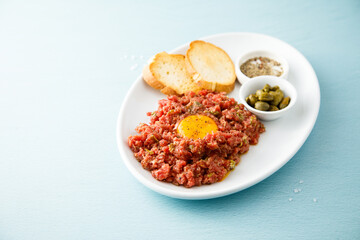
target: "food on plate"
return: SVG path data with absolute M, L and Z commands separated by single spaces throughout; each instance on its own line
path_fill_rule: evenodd
M 265 111 L 277 111 L 282 109 L 288 106 L 290 101 L 290 97 L 284 97 L 284 94 L 282 90 L 277 86 L 272 87 L 268 84 L 266 84 L 263 88 L 258 90 L 253 94 L 251 94 L 246 98 L 246 102 L 252 107 L 258 110 Z
M 139 135 L 128 136 L 128 145 L 134 153 L 135 158 L 139 161 L 144 169 L 149 170 L 154 178 L 158 180 L 188 187 L 210 184 L 221 181 L 240 161 L 240 155 L 248 151 L 250 144 L 257 144 L 260 134 L 265 131 L 263 124 L 252 113 L 245 109 L 243 104 L 239 104 L 232 98 L 227 97 L 225 93 L 218 93 L 207 90 L 201 90 L 197 93 L 189 92 L 182 96 L 171 95 L 159 101 L 158 109 L 153 112 L 149 112 L 150 120 L 149 124 L 142 123 L 135 128 Z
M 199 83 L 201 87 L 209 90 L 221 92 L 225 92 L 230 93 L 234 88 L 236 79 L 235 68 L 233 63 L 231 59 L 226 52 L 222 49 L 210 43 L 198 40 L 197 40 L 190 43 L 190 46 L 186 53 L 186 67 L 188 72 L 192 75 L 194 80 Z
M 281 76 L 283 72 L 283 69 L 280 63 L 270 58 L 266 57 L 263 57 L 259 56 L 261 57 L 256 57 L 249 59 L 240 66 L 240 69 L 243 74 L 250 78 L 265 75 Z
M 186 71 L 185 62 L 185 56 L 178 54 L 169 54 L 165 52 L 162 52 L 155 55 L 149 64 L 144 68 L 143 73 L 143 79 L 152 87 L 159 90 L 163 93 L 169 95 L 175 94 L 180 95 L 190 91 L 198 92 L 201 88 L 195 83 L 190 74 Z
M 159 90 L 166 95 L 181 95 L 187 92 L 192 91 L 196 93 L 202 89 L 206 89 L 214 91 L 230 93 L 234 88 L 236 78 L 235 69 L 232 61 L 225 51 L 215 45 L 202 41 L 192 41 L 186 53 L 186 56 L 179 54 L 169 54 L 165 52 L 158 53 L 153 57 L 148 65 L 143 68 L 143 79 L 152 87 Z

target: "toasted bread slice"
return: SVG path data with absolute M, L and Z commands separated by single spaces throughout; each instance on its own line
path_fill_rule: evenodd
M 195 83 L 190 74 L 186 71 L 185 62 L 185 56 L 178 54 L 169 54 L 165 52 L 162 52 L 155 55 L 149 64 L 144 68 L 143 73 L 143 79 L 152 87 L 159 90 L 163 93 L 169 95 L 174 95 L 172 94 L 180 95 L 185 93 L 189 91 L 198 92 L 201 88 Z
M 234 89 L 236 77 L 235 72 L 235 68 L 233 63 L 231 59 L 226 52 L 222 49 L 210 43 L 198 40 L 197 40 L 190 43 L 190 46 L 186 53 L 186 59 L 185 59 L 187 71 L 192 75 L 194 81 L 198 83 L 200 87 L 211 90 L 221 92 L 225 92 L 229 93 Z

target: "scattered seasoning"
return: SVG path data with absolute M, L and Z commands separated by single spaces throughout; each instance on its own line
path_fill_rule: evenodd
M 292 191 L 294 191 L 294 193 L 298 193 L 302 191 L 301 190 L 300 188 L 296 188 Z
M 232 160 L 230 160 L 230 168 L 231 170 L 235 168 L 236 166 L 236 162 Z
M 147 152 L 151 155 L 155 154 L 154 153 L 153 151 L 145 148 L 146 152 Z
M 299 184 L 301 184 L 305 181 L 301 180 L 300 179 Z
M 317 202 L 317 199 L 315 198 L 313 198 L 313 202 Z
M 283 72 L 283 68 L 282 68 L 280 63 L 272 59 L 265 57 L 255 57 L 248 60 L 240 66 L 240 69 L 243 74 L 250 78 L 265 75 L 281 76 Z
M 288 200 L 289 202 L 293 201 L 293 198 L 289 198 Z
M 172 153 L 175 149 L 175 145 L 172 143 L 171 143 L 167 146 L 169 146 L 169 151 Z
M 150 138 L 154 140 L 155 142 L 159 142 L 159 140 L 153 135 L 152 134 Z
M 215 116 L 219 115 L 220 113 L 217 111 L 210 111 L 211 114 Z

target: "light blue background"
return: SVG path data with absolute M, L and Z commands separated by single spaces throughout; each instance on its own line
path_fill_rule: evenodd
M 231 239 L 360 239 L 360 126 L 359 122 L 360 58 L 360 1 L 137 1 L 14 1 L 0 0 L 0 240 L 47 239 Z M 204 36 L 224 32 L 255 32 L 271 35 L 287 42 L 304 54 L 316 71 L 321 86 L 321 108 L 315 127 L 302 148 L 283 168 L 264 181 L 244 191 L 222 198 L 200 201 L 190 201 L 173 199 L 157 194 L 139 183 L 126 168 L 122 161 L 116 145 L 115 132 L 116 119 L 124 97 L 150 56 Z M 302 189 L 297 194 L 293 189 Z

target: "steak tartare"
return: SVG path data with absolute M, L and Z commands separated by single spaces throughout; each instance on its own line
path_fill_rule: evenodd
M 128 145 L 134 153 L 135 158 L 139 161 L 144 169 L 149 170 L 155 179 L 187 187 L 197 186 L 214 183 L 222 180 L 240 161 L 240 155 L 248 151 L 250 145 L 257 144 L 260 134 L 265 131 L 263 124 L 251 113 L 233 99 L 228 97 L 223 93 L 217 93 L 206 90 L 202 90 L 197 94 L 190 92 L 180 97 L 173 95 L 159 101 L 159 105 L 156 111 L 147 113 L 150 118 L 150 124 L 141 123 L 135 130 L 140 134 L 128 137 Z M 177 129 L 181 121 L 191 115 L 205 116 L 210 118 L 217 124 L 217 131 L 210 132 L 203 137 L 194 139 L 182 136 Z

